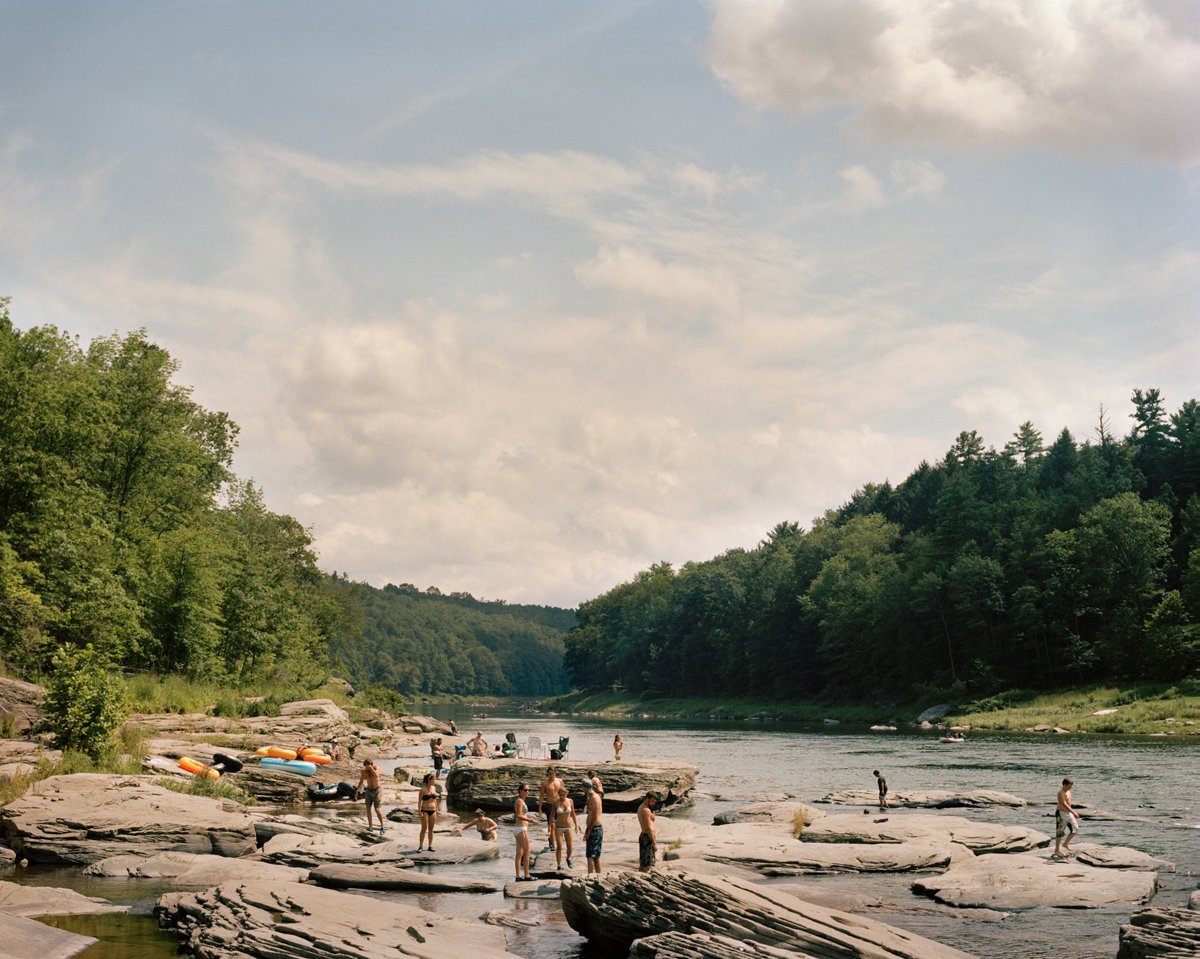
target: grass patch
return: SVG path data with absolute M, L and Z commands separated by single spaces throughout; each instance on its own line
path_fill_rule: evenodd
M 155 784 L 179 793 L 231 801 L 241 805 L 248 806 L 254 803 L 254 798 L 244 790 L 221 779 L 213 780 L 204 777 L 194 776 L 187 779 L 176 777 L 164 777 L 155 780 Z
M 1192 733 L 1200 735 L 1200 696 L 1195 683 L 1189 681 L 1173 686 L 1165 684 L 1137 684 L 1124 687 L 1096 686 L 1046 693 L 1010 692 L 965 705 L 946 718 L 951 725 L 969 725 L 975 728 L 1006 731 L 1021 731 L 1039 725 L 1055 726 L 1073 731 L 1115 734 Z M 1094 714 L 1103 710 L 1117 710 L 1100 716 Z
M 125 677 L 126 688 L 132 711 L 141 713 L 208 714 L 235 719 L 256 716 L 278 716 L 281 704 L 292 701 L 325 698 L 345 707 L 351 701 L 340 684 L 328 683 L 314 689 L 293 683 L 264 679 L 240 685 L 188 679 L 184 676 L 141 673 Z

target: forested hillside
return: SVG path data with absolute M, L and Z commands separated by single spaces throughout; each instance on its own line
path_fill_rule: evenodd
M 8 300 L 0 300 L 0 667 L 35 679 L 46 670 L 56 648 L 92 645 L 115 667 L 236 683 L 267 680 L 314 685 L 326 677 L 332 662 L 358 682 L 383 682 L 405 693 L 544 693 L 562 690 L 562 634 L 574 621 L 570 611 L 482 602 L 465 595 L 404 596 L 402 588 L 380 591 L 320 572 L 309 533 L 292 517 L 269 512 L 258 489 L 230 472 L 238 428 L 224 414 L 203 409 L 173 379 L 178 364 L 142 332 L 99 338 L 87 346 L 51 327 L 17 330 L 8 314 Z
M 564 692 L 568 685 L 563 663 L 565 631 L 575 623 L 571 610 L 480 601 L 461 593 L 445 595 L 434 589 L 422 592 L 410 585 L 388 585 L 382 590 L 334 576 L 332 582 L 349 613 L 344 631 L 333 644 L 332 657 L 337 668 L 354 681 L 382 683 L 408 696 L 444 693 L 465 694 L 540 696 Z
M 568 636 L 566 663 L 577 688 L 601 690 L 617 683 L 632 691 L 676 695 L 747 695 L 797 699 L 815 695 L 860 698 L 938 693 L 985 695 L 1010 687 L 1043 688 L 1103 679 L 1175 679 L 1196 674 L 1200 658 L 1200 408 L 1192 399 L 1168 417 L 1157 389 L 1133 393 L 1132 431 L 1123 440 L 1115 437 L 1102 410 L 1095 440 L 1080 443 L 1065 429 L 1048 446 L 1031 423 L 1024 423 L 1002 450 L 987 448 L 975 431 L 962 433 L 939 463 L 923 463 L 899 485 L 869 485 L 808 529 L 781 522 L 755 550 L 738 549 L 678 569 L 662 563 L 579 607 L 579 626 Z

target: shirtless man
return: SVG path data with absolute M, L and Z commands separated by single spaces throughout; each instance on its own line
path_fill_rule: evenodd
M 641 830 L 639 837 L 639 872 L 646 873 L 650 872 L 654 865 L 656 853 L 655 810 L 659 802 L 659 794 L 652 790 L 646 796 L 637 811 L 638 822 Z
M 602 790 L 596 790 L 593 779 L 584 779 L 583 784 L 586 800 L 586 813 L 584 839 L 588 874 L 602 872 L 601 860 L 603 837 L 602 812 Z
M 368 830 L 372 829 L 372 808 L 378 814 L 378 828 L 380 833 L 384 833 L 384 820 L 382 815 L 380 799 L 380 770 L 370 758 L 364 760 L 356 790 L 356 794 L 361 793 L 366 805 L 366 814 Z
M 1053 856 L 1060 859 L 1064 851 L 1069 857 L 1074 855 L 1070 847 L 1070 842 L 1077 834 L 1079 827 L 1078 817 L 1073 808 L 1072 803 L 1071 790 L 1073 783 L 1070 778 L 1064 778 L 1060 789 L 1057 795 L 1055 818 L 1056 827 L 1055 832 L 1055 850 Z
M 470 740 L 467 745 L 472 756 L 479 757 L 487 755 L 488 751 L 488 745 L 483 736 L 481 731 L 477 731 L 476 736 Z
M 595 790 L 602 796 L 604 792 L 603 783 L 595 769 L 589 769 L 587 772 L 587 777 L 592 783 Z
M 888 788 L 886 780 L 881 774 L 879 770 L 874 770 L 873 774 L 877 780 L 879 799 L 879 807 L 881 811 L 887 808 L 887 796 Z
M 546 776 L 539 786 L 538 803 L 538 813 L 547 819 L 548 839 L 547 849 L 556 849 L 556 841 L 554 823 L 554 802 L 557 796 L 559 787 L 563 785 L 554 766 L 549 766 Z

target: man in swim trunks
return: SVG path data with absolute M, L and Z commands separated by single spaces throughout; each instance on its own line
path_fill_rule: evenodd
M 880 810 L 887 809 L 887 796 L 888 788 L 886 780 L 881 774 L 879 770 L 874 770 L 872 774 L 876 777 L 878 784 L 879 806 Z
M 468 741 L 468 749 L 472 756 L 477 757 L 482 757 L 488 754 L 489 747 L 487 741 L 485 740 L 481 731 L 477 731 L 476 736 Z
M 380 773 L 378 768 L 370 758 L 364 760 L 356 790 L 356 794 L 361 794 L 365 802 L 368 830 L 372 829 L 372 808 L 377 813 L 379 830 L 382 834 L 384 827 L 384 822 L 381 809 L 380 796 Z
M 445 752 L 442 744 L 443 740 L 440 736 L 431 741 L 431 758 L 435 774 L 440 775 L 443 765 L 445 757 Z
M 653 869 L 656 851 L 655 810 L 659 802 L 659 794 L 654 791 L 649 791 L 636 813 L 641 831 L 639 837 L 639 872 L 648 873 Z
M 1064 778 L 1057 796 L 1055 816 L 1055 845 L 1054 858 L 1061 858 L 1064 849 L 1068 857 L 1075 855 L 1070 847 L 1070 842 L 1077 834 L 1079 827 L 1079 821 L 1072 804 L 1071 790 L 1074 782 L 1069 778 Z
M 601 860 L 603 837 L 602 812 L 602 792 L 596 789 L 592 779 L 583 779 L 583 786 L 586 799 L 586 814 L 584 838 L 588 874 L 601 872 Z

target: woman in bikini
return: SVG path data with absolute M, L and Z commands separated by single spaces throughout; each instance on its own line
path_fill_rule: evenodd
M 528 785 L 521 783 L 518 788 L 518 794 L 514 804 L 514 820 L 513 833 L 516 847 L 515 856 L 516 881 L 531 881 L 530 866 L 530 848 L 529 825 L 536 821 L 528 815 L 527 802 L 529 791 Z
M 420 852 L 428 834 L 428 850 L 433 852 L 434 828 L 438 812 L 438 797 L 434 773 L 427 773 L 424 777 L 422 786 L 418 795 L 418 808 L 420 816 L 421 830 L 418 847 Z
M 573 832 L 579 831 L 579 827 L 573 801 L 569 796 L 566 788 L 563 784 L 559 789 L 554 804 L 554 827 L 556 831 L 556 858 L 558 869 L 562 869 L 562 860 L 565 841 L 567 869 L 573 868 L 571 859 L 573 848 Z

